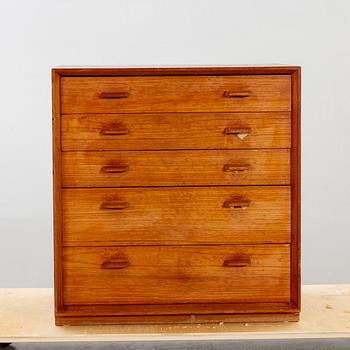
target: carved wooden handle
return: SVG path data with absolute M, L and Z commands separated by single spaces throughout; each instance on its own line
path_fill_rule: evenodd
M 226 172 L 240 173 L 249 170 L 250 166 L 249 164 L 225 164 L 223 168 L 223 171 Z
M 241 255 L 243 256 L 236 256 L 229 258 L 224 261 L 222 266 L 225 267 L 245 267 L 250 265 L 251 263 L 249 256 L 245 256 Z
M 107 260 L 102 263 L 101 268 L 102 269 L 122 269 L 127 267 L 131 264 L 130 263 L 127 259 L 110 259 L 112 260 Z
M 120 210 L 125 209 L 129 207 L 129 203 L 125 201 L 117 200 L 111 200 L 109 201 L 105 201 L 101 203 L 100 209 L 113 210 Z
M 106 173 L 123 173 L 129 170 L 129 166 L 125 165 L 117 165 L 115 166 L 104 166 L 101 168 L 101 172 Z
M 114 136 L 123 135 L 127 135 L 129 132 L 129 130 L 125 128 L 118 129 L 114 129 L 110 128 L 111 129 L 104 129 L 100 131 L 100 134 L 103 135 L 109 135 Z
M 232 199 L 227 200 L 223 203 L 223 207 L 225 208 L 240 209 L 245 209 L 249 207 L 250 205 L 250 201 L 245 199 L 236 198 L 232 198 Z
M 246 98 L 250 96 L 251 94 L 251 92 L 249 91 L 225 91 L 224 90 L 223 97 L 230 98 Z
M 114 92 L 104 92 L 100 93 L 100 98 L 109 99 L 117 99 L 128 98 L 130 96 L 129 92 L 125 91 L 118 91 Z
M 224 129 L 223 133 L 227 135 L 231 134 L 235 135 L 240 134 L 247 134 L 251 133 L 251 128 L 247 127 L 228 127 Z

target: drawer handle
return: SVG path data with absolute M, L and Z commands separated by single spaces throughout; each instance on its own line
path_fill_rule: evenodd
M 228 135 L 232 135 L 247 134 L 251 133 L 251 128 L 247 127 L 228 127 L 224 129 L 223 134 Z
M 230 98 L 246 98 L 250 96 L 252 94 L 248 91 L 224 91 L 223 96 L 223 97 Z
M 235 257 L 229 258 L 224 261 L 222 266 L 225 267 L 245 267 L 250 265 L 251 263 L 251 261 L 249 257 L 247 256 L 237 256 Z
M 114 260 L 107 260 L 102 263 L 101 268 L 102 269 L 122 269 L 127 267 L 131 264 L 130 263 L 128 260 L 124 260 L 116 259 Z
M 227 200 L 223 203 L 223 207 L 225 208 L 240 209 L 247 209 L 250 205 L 250 201 L 245 199 L 239 198 L 233 198 L 228 200 Z
M 100 131 L 100 134 L 103 135 L 109 135 L 114 136 L 123 135 L 127 135 L 129 132 L 129 130 L 125 128 L 123 129 L 104 129 Z
M 249 170 L 250 166 L 249 164 L 225 164 L 223 168 L 223 171 L 226 172 L 240 173 Z
M 126 209 L 129 207 L 129 203 L 125 201 L 120 201 L 116 200 L 114 201 L 105 201 L 101 203 L 100 209 L 105 210 L 119 210 Z
M 128 98 L 130 96 L 129 92 L 123 91 L 115 92 L 104 92 L 100 93 L 100 98 L 109 99 L 117 99 Z
M 121 166 L 104 166 L 101 168 L 101 172 L 106 173 L 123 173 L 129 170 L 129 166 L 119 165 Z

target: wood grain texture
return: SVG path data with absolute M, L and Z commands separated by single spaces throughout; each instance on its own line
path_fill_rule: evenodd
M 54 69 L 52 73 L 53 91 L 54 208 L 55 252 L 55 312 L 57 324 L 67 324 L 201 322 L 279 320 L 297 320 L 300 307 L 300 67 L 245 67 L 66 68 Z M 226 274 L 212 273 L 218 265 L 205 265 L 226 250 L 249 246 L 253 250 L 272 247 L 274 256 L 281 246 L 288 256 L 272 260 L 262 253 L 252 260 L 248 251 L 224 258 L 221 269 L 246 270 L 253 269 L 257 277 L 243 279 L 239 272 L 226 284 L 220 280 L 217 284 L 220 288 L 231 287 L 235 280 L 240 287 L 217 295 L 205 286 L 200 291 L 201 300 L 197 301 L 194 290 L 182 294 L 174 287 L 166 297 L 167 277 L 171 285 L 182 282 L 184 288 L 189 288 L 186 277 L 199 289 L 206 283 L 205 272 L 214 280 Z M 111 273 L 124 274 L 128 283 L 138 283 L 141 263 L 135 269 L 134 262 L 152 256 L 154 264 L 146 267 L 154 272 L 144 276 L 148 282 L 137 289 L 130 289 L 132 296 L 140 300 L 131 305 L 123 293 L 123 305 L 117 302 L 113 290 L 126 293 L 125 285 L 104 277 Z M 89 272 L 87 280 L 98 279 L 103 283 L 93 285 L 101 290 L 102 299 L 110 292 L 114 300 L 95 302 L 93 292 L 83 291 L 82 298 L 90 297 L 89 305 L 70 305 L 66 287 L 79 299 L 80 291 L 75 292 L 74 285 L 84 286 L 83 274 Z M 254 292 L 242 293 L 243 289 L 255 282 L 268 271 L 283 272 L 282 284 L 269 286 L 259 299 Z M 92 252 L 110 252 L 116 250 L 134 252 L 125 259 L 115 255 L 102 262 L 98 273 L 94 258 L 84 259 Z M 166 258 L 177 257 L 169 269 L 156 254 L 141 254 L 155 249 L 174 252 L 165 254 Z M 62 269 L 63 251 L 83 251 L 87 254 L 70 254 L 73 270 Z M 156 303 L 141 301 L 143 295 L 151 300 L 154 296 L 152 288 L 142 295 L 139 289 L 153 283 L 157 285 Z M 64 188 L 66 179 L 69 186 L 99 186 L 95 188 Z M 193 266 L 202 278 L 189 274 Z M 181 253 L 195 248 L 202 260 L 193 253 Z M 263 281 L 258 288 L 262 291 L 267 286 Z M 274 271 L 276 261 L 283 268 Z M 255 161 L 253 168 L 244 160 Z M 71 285 L 66 283 L 69 272 Z M 181 265 L 185 258 L 190 264 Z M 262 265 L 251 264 L 258 260 Z M 95 258 L 102 255 L 92 253 Z
M 288 314 L 294 314 L 298 310 L 288 301 L 282 302 L 252 302 L 242 303 L 238 302 L 230 303 L 183 303 L 161 304 L 108 304 L 72 305 L 66 305 L 64 311 L 58 312 L 57 315 L 60 316 L 104 316 L 107 314 L 112 316 L 141 315 L 148 316 L 155 315 L 159 316 L 164 315 L 182 315 L 186 314 L 195 315 L 235 315 L 276 313 L 277 314 L 285 313 Z
M 183 149 L 235 149 L 258 148 L 291 148 L 291 117 L 289 112 L 271 112 L 269 113 L 159 113 L 137 114 L 84 114 L 62 115 L 61 126 L 62 151 L 87 150 L 150 150 Z M 250 133 L 241 139 L 238 134 L 224 135 L 225 128 L 239 129 L 248 128 Z M 102 131 L 125 131 L 125 133 L 103 135 Z
M 66 152 L 62 154 L 62 186 L 67 187 L 112 187 L 145 186 L 180 186 L 203 185 L 290 185 L 290 151 L 286 149 L 279 150 L 249 150 L 219 151 L 215 150 L 207 151 L 142 151 Z
M 291 111 L 291 79 L 289 75 L 267 75 L 247 76 L 169 76 L 165 79 L 157 76 L 147 77 L 139 77 L 135 76 L 123 77 L 62 77 L 61 107 L 63 114 L 84 113 L 122 113 L 145 112 L 249 112 L 276 111 Z M 126 92 L 130 95 L 126 98 L 101 98 L 102 93 Z M 226 91 L 247 92 L 247 97 L 236 97 L 230 98 L 224 96 Z
M 290 188 L 286 186 L 262 187 L 254 186 L 234 187 L 229 186 L 216 188 L 206 187 L 186 188 L 176 187 L 166 188 L 68 189 L 63 189 L 63 214 L 64 230 L 63 245 L 96 245 L 133 244 L 137 245 L 158 244 L 210 244 L 249 243 L 290 243 Z M 250 202 L 248 209 L 223 207 L 226 201 L 242 201 L 242 199 Z M 129 205 L 123 210 L 100 208 L 104 202 L 113 204 L 123 202 Z
M 52 165 L 53 183 L 53 219 L 54 241 L 54 273 L 55 295 L 55 312 L 59 312 L 63 308 L 62 277 L 62 258 L 61 251 L 62 235 L 61 190 L 61 169 L 60 128 L 61 130 L 60 123 L 61 119 L 60 112 L 60 77 L 54 70 L 51 77 L 52 81 L 52 141 L 53 161 Z
M 284 323 L 289 322 L 294 322 L 299 321 L 299 313 L 288 313 L 284 314 L 278 313 L 263 313 L 255 314 L 248 313 L 244 314 L 224 314 L 184 315 L 148 315 L 126 316 L 75 316 L 77 317 L 67 316 L 64 317 L 56 316 L 56 326 L 67 325 L 111 325 L 115 324 L 130 325 L 143 325 L 147 324 L 158 325 L 166 325 L 177 324 L 208 325 L 214 323 L 244 323 L 257 322 L 261 323 L 274 322 Z
M 291 276 L 292 280 L 291 287 L 291 299 L 297 309 L 301 310 L 301 237 L 301 70 L 300 67 L 292 73 L 292 93 L 293 97 L 292 102 L 292 152 L 291 156 L 292 164 L 291 169 L 292 189 L 291 196 L 292 218 L 292 243 L 291 247 L 292 253 Z
M 163 246 L 141 247 L 100 247 L 64 248 L 63 253 L 64 279 L 64 297 L 66 305 L 107 304 L 154 304 L 187 303 L 268 302 L 281 302 L 290 300 L 290 245 L 253 245 L 251 246 L 209 246 L 171 247 Z M 113 269 L 100 269 L 104 262 L 120 259 L 127 259 L 129 263 L 128 267 Z M 233 267 L 226 267 L 225 260 L 240 260 L 242 256 L 246 256 L 249 261 L 245 266 Z
M 236 66 L 232 65 L 210 66 L 184 66 L 180 65 L 176 66 L 164 66 L 159 65 L 155 66 L 143 66 L 124 67 L 126 66 L 101 66 L 89 67 L 85 66 L 65 67 L 59 67 L 53 68 L 53 72 L 63 77 L 88 77 L 121 76 L 190 76 L 202 76 L 215 75 L 219 76 L 236 75 L 291 75 L 298 70 L 300 70 L 300 66 L 276 65 L 257 65 L 242 65 Z

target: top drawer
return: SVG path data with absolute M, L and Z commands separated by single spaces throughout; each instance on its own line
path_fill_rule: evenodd
M 247 112 L 270 111 L 291 111 L 291 75 L 243 75 L 241 76 L 147 76 L 91 77 L 62 77 L 61 82 L 61 114 L 84 113 L 101 113 L 174 112 Z

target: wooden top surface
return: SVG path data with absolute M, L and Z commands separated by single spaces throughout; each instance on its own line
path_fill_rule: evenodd
M 272 339 L 325 338 L 350 337 L 350 285 L 314 285 L 302 287 L 302 309 L 300 322 L 252 323 L 198 324 L 188 325 L 137 325 L 71 326 L 55 326 L 53 311 L 53 289 L 0 289 L 0 342 L 83 341 L 157 341 L 190 340 Z
M 183 65 L 163 66 L 159 65 L 160 66 L 79 66 L 65 66 L 52 68 L 52 73 L 64 76 L 102 76 L 125 75 L 216 75 L 245 74 L 291 74 L 301 70 L 301 66 L 275 65 L 201 65 L 192 66 L 188 65 Z

